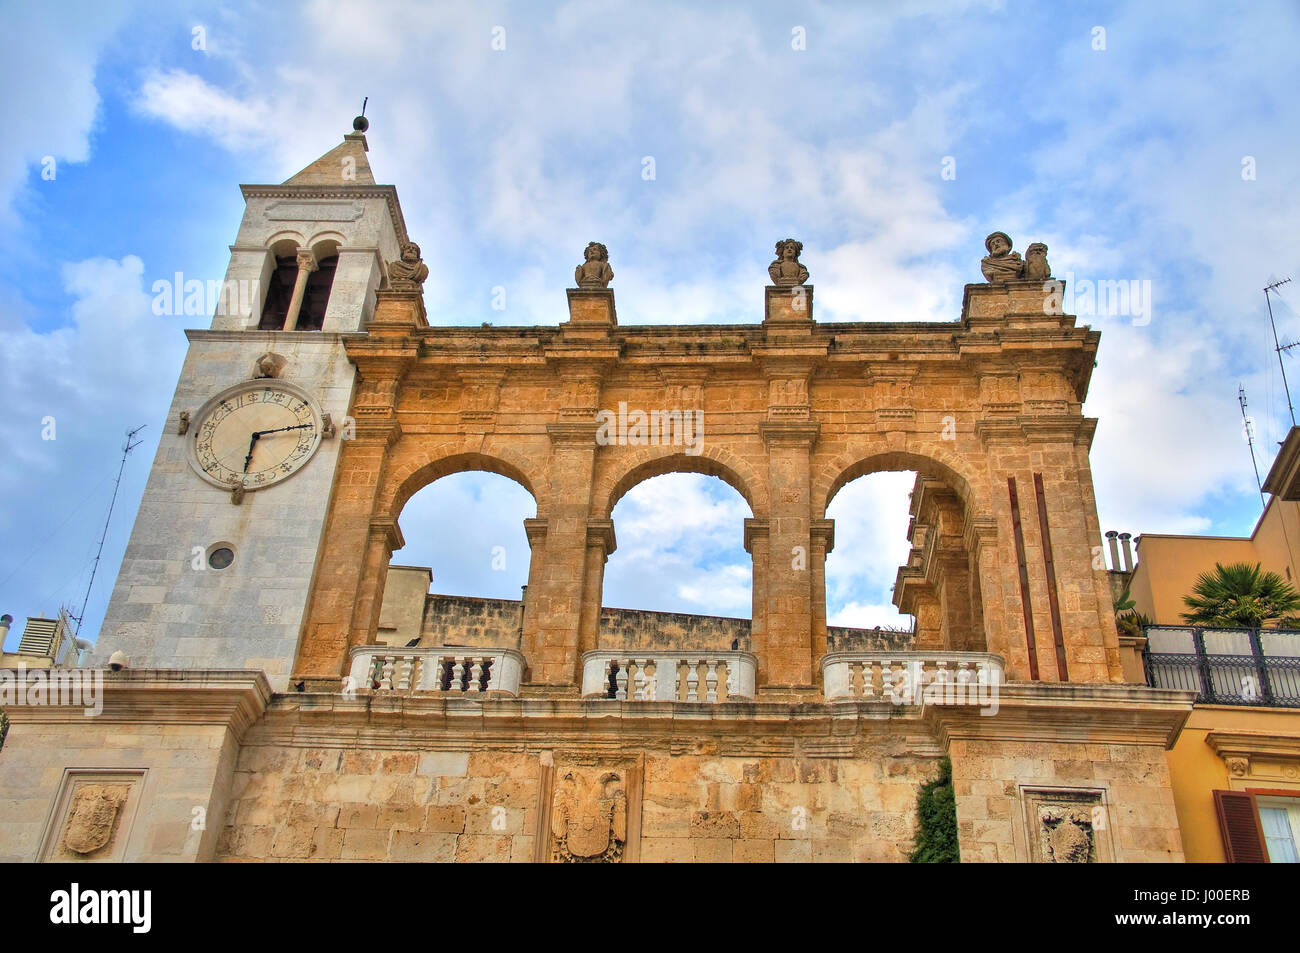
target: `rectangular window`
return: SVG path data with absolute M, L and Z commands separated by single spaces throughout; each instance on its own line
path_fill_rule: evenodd
M 1296 845 L 1300 840 L 1300 799 L 1275 797 L 1258 797 L 1257 802 L 1261 826 L 1267 847 L 1269 861 L 1273 863 L 1300 863 Z

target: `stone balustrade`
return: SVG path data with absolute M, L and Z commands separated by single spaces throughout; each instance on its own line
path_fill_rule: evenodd
M 710 704 L 738 700 L 752 700 L 755 693 L 757 658 L 751 653 L 738 651 L 698 652 L 656 650 L 636 651 L 598 650 L 583 654 L 582 697 L 628 701 L 669 701 Z
M 393 692 L 434 692 L 481 697 L 489 693 L 502 693 L 518 697 L 525 662 L 523 656 L 513 649 L 450 648 L 446 647 L 407 648 L 367 645 L 353 649 L 349 683 L 355 691 Z
M 889 701 L 899 704 L 921 704 L 926 703 L 983 705 L 1004 681 L 1004 659 L 989 653 L 946 651 L 928 652 L 910 651 L 906 652 L 848 652 L 827 654 L 822 661 L 824 692 L 827 701 Z

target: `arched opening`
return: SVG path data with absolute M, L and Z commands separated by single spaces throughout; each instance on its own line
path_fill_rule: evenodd
M 281 240 L 272 246 L 272 253 L 275 257 L 275 265 L 270 275 L 259 324 L 259 330 L 283 330 L 292 307 L 293 294 L 299 276 L 298 247 L 290 240 Z M 308 274 L 295 328 L 302 332 L 322 329 L 338 261 L 338 247 L 335 241 L 320 242 L 312 250 L 316 268 Z
M 835 484 L 825 512 L 835 525 L 835 548 L 826 558 L 827 651 L 919 650 L 985 651 L 985 638 L 978 562 L 966 543 L 966 499 L 942 468 L 922 462 L 923 470 L 907 469 L 919 461 L 899 459 L 876 459 L 873 466 L 856 466 Z
M 880 632 L 882 641 L 892 637 L 898 642 L 909 641 L 915 626 L 915 617 L 902 611 L 894 601 L 895 587 L 899 568 L 907 563 L 912 547 L 909 537 L 909 505 L 916 474 L 912 470 L 867 474 L 846 484 L 827 507 L 827 517 L 835 522 L 835 548 L 827 555 L 825 567 L 828 651 L 836 651 L 851 642 L 869 640 L 867 633 Z
M 740 492 L 718 476 L 696 473 L 671 472 L 640 479 L 621 492 L 611 512 L 618 548 L 609 556 L 604 575 L 599 640 L 601 649 L 749 650 L 752 607 L 752 560 L 744 548 L 744 522 L 753 513 Z
M 536 515 L 536 504 L 529 490 L 515 479 L 478 468 L 443 474 L 409 496 L 401 507 L 398 523 L 405 545 L 391 556 L 387 573 L 376 641 L 393 647 L 469 646 L 487 648 L 516 648 L 520 642 L 523 611 L 523 587 L 527 584 L 531 555 L 523 521 Z

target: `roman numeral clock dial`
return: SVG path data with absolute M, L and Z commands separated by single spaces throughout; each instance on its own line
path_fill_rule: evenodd
M 318 448 L 322 437 L 322 417 L 313 400 L 299 388 L 282 381 L 267 379 L 242 384 L 216 395 L 196 415 L 189 455 L 191 465 L 207 482 L 233 491 L 232 499 L 238 503 L 245 492 L 266 488 L 287 479 L 304 466 Z

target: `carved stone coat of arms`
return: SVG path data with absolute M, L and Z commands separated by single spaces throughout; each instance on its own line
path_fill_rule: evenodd
M 625 778 L 618 772 L 575 769 L 567 770 L 556 786 L 551 814 L 552 859 L 559 862 L 612 863 L 621 861 L 627 837 L 627 799 Z

